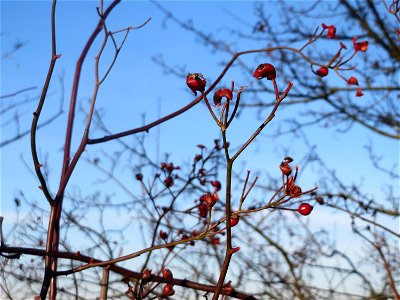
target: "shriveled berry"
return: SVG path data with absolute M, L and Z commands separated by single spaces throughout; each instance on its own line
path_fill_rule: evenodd
M 224 96 L 227 100 L 227 101 L 231 101 L 233 97 L 232 92 L 230 89 L 220 89 L 216 91 L 213 97 L 214 105 L 217 107 L 221 106 L 221 101 Z
M 253 74 L 254 77 L 258 79 L 261 79 L 266 77 L 268 80 L 272 80 L 276 78 L 276 71 L 275 67 L 271 64 L 267 63 L 262 63 L 264 64 L 260 64 L 256 69 Z
M 291 168 L 287 162 L 282 162 L 280 165 L 280 169 L 283 174 L 287 176 L 291 174 L 292 173 L 292 169 Z
M 197 91 L 203 92 L 205 89 L 206 84 L 206 80 L 202 74 L 198 73 L 190 73 L 187 75 L 186 82 L 188 86 L 195 95 L 197 95 Z
M 302 191 L 300 187 L 298 185 L 294 185 L 290 190 L 289 193 L 291 197 L 295 197 L 296 198 L 301 196 L 302 195 Z

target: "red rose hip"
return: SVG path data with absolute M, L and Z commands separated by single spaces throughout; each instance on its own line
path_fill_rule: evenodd
M 297 210 L 301 215 L 305 216 L 309 215 L 312 211 L 313 210 L 313 206 L 309 205 L 311 204 L 306 203 L 302 203 L 298 208 Z

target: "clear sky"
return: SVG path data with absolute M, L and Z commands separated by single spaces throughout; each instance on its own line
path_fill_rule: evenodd
M 148 17 L 153 18 L 144 28 L 131 32 L 126 43 L 110 76 L 100 91 L 98 105 L 105 110 L 103 120 L 112 132 L 118 132 L 143 124 L 143 113 L 146 121 L 154 120 L 157 116 L 174 111 L 191 101 L 193 97 L 183 80 L 172 75 L 166 75 L 160 67 L 152 61 L 152 57 L 160 55 L 172 66 L 182 67 L 191 72 L 202 72 L 210 81 L 218 75 L 222 68 L 219 62 L 230 58 L 225 55 L 213 54 L 202 46 L 193 35 L 180 29 L 173 22 L 166 20 L 164 15 L 149 1 L 123 1 L 114 11 L 108 21 L 109 26 L 115 29 L 142 24 Z M 18 100 L 39 95 L 47 70 L 50 54 L 50 1 L 1 1 L 1 48 L 2 58 L 19 41 L 24 46 L 11 56 L 1 61 L 1 91 L 3 95 L 28 87 L 35 86 L 37 90 L 22 94 L 12 100 Z M 67 110 L 75 63 L 84 44 L 97 22 L 96 3 L 92 1 L 60 1 L 57 6 L 57 52 L 62 54 L 57 64 L 45 110 L 43 120 L 57 110 L 61 96 L 58 76 L 64 75 L 64 110 Z M 251 33 L 254 16 L 254 3 L 247 1 L 213 1 L 209 2 L 161 1 L 163 5 L 182 20 L 192 19 L 196 27 L 205 32 L 215 32 L 216 36 L 229 38 L 228 28 L 240 28 Z M 358 163 L 369 158 L 362 148 L 372 137 L 367 130 L 356 128 L 345 136 L 326 129 L 313 128 L 315 138 L 312 142 L 317 144 L 328 164 L 335 164 L 340 174 L 351 180 L 352 174 L 349 170 L 366 168 L 358 174 L 354 182 L 363 181 L 377 193 L 383 181 L 373 178 L 369 164 Z M 191 157 L 197 143 L 211 143 L 219 134 L 204 106 L 200 105 L 172 122 L 162 125 L 160 138 L 161 152 L 173 153 L 175 158 L 185 160 Z M 30 167 L 29 139 L 23 139 L 2 149 L 2 209 L 11 210 L 9 204 L 17 188 L 37 187 L 37 182 L 20 159 L 22 156 Z M 48 152 L 51 162 L 51 185 L 54 189 L 58 181 L 62 145 L 66 119 L 65 114 L 50 126 L 39 132 L 38 140 L 42 155 Z M 279 145 L 265 147 L 264 136 L 257 141 L 252 149 L 258 151 L 245 158 L 249 167 L 260 166 L 259 158 L 263 169 L 276 165 L 285 154 L 279 152 Z M 246 112 L 232 129 L 230 137 L 233 145 L 242 143 L 259 124 L 255 112 Z M 78 99 L 87 106 L 93 87 L 93 59 L 96 51 L 91 51 L 85 64 Z M 373 136 L 375 146 L 385 150 L 386 164 L 398 156 L 398 144 L 383 138 Z M 37 104 L 33 101 L 19 110 L 22 130 L 29 129 L 32 112 Z M 228 85 L 231 79 L 235 79 L 237 86 L 246 85 L 252 80 L 251 73 L 244 77 L 234 69 L 226 75 L 224 83 Z M 2 117 L 2 141 L 15 134 L 15 126 L 5 125 L 13 119 L 11 114 Z M 305 153 L 295 141 L 289 141 L 294 143 L 290 154 L 295 157 L 302 157 Z M 82 122 L 78 122 L 75 132 L 75 147 L 81 136 Z M 310 173 L 307 182 L 311 185 L 316 183 L 318 177 Z M 148 139 L 156 141 L 158 131 L 152 130 Z M 90 146 L 89 155 L 98 151 L 102 146 Z M 252 45 L 233 45 L 239 50 L 249 49 Z M 278 123 L 283 116 L 278 114 L 274 122 Z M 7 104 L 8 99 L 2 99 L 2 107 Z M 288 142 L 283 138 L 277 142 L 283 144 Z M 40 192 L 34 195 L 40 199 Z M 315 26 L 321 23 L 317 20 Z
M 161 54 L 164 59 L 178 70 L 183 65 L 186 71 L 203 73 L 211 81 L 223 70 L 220 61 L 231 59 L 225 55 L 214 54 L 200 44 L 192 34 L 179 29 L 177 25 L 170 21 L 149 1 L 123 1 L 114 11 L 107 22 L 114 30 L 131 25 L 137 26 L 151 16 L 151 21 L 143 28 L 131 32 L 114 68 L 100 92 L 98 103 L 104 113 L 103 121 L 113 133 L 142 125 L 144 114 L 146 122 L 154 120 L 160 115 L 172 112 L 193 100 L 193 95 L 187 88 L 184 80 L 167 74 L 151 59 Z M 22 101 L 27 97 L 39 96 L 44 81 L 51 53 L 50 36 L 50 1 L 1 1 L 1 96 L 32 86 L 38 89 L 12 98 L 0 99 L 2 109 L 8 105 L 7 101 Z M 383 156 L 383 163 L 389 165 L 398 161 L 398 143 L 381 137 L 372 136 L 367 130 L 356 127 L 344 136 L 328 128 L 314 128 L 309 132 L 328 165 L 335 166 L 339 176 L 348 181 L 362 182 L 367 194 L 382 195 L 381 186 L 391 178 L 375 176 L 363 146 L 372 140 L 376 148 Z M 95 1 L 59 1 L 57 8 L 57 52 L 62 54 L 56 65 L 55 74 L 45 106 L 44 120 L 56 111 L 61 97 L 65 98 L 63 108 L 67 111 L 75 63 L 86 41 L 98 20 Z M 202 31 L 212 32 L 229 40 L 229 28 L 241 27 L 251 33 L 254 16 L 254 4 L 249 1 L 160 1 L 164 6 L 182 20 L 193 19 L 193 23 Z M 196 145 L 201 143 L 210 145 L 219 133 L 204 105 L 200 105 L 174 120 L 162 125 L 160 130 L 151 130 L 148 139 L 151 146 L 160 137 L 160 153 L 167 152 L 180 163 L 189 160 L 196 151 Z M 44 201 L 41 193 L 37 190 L 38 182 L 31 172 L 32 167 L 29 143 L 29 139 L 25 138 L 1 149 L 1 215 L 12 218 L 14 207 L 13 197 L 22 189 L 26 196 L 39 201 Z M 283 153 L 281 145 L 292 144 L 290 154 L 297 159 L 304 157 L 308 151 L 301 142 L 283 137 L 272 144 L 265 135 L 260 137 L 244 156 L 248 169 L 268 169 L 273 176 L 280 176 L 277 166 L 287 153 Z M 65 113 L 50 126 L 39 131 L 38 140 L 41 155 L 48 153 L 51 167 L 50 185 L 54 193 L 58 183 L 61 163 L 61 150 L 64 140 L 66 117 Z M 233 127 L 229 137 L 233 145 L 240 145 L 260 123 L 254 111 L 246 111 Z M 85 108 L 93 90 L 93 58 L 96 52 L 91 50 L 85 63 L 78 98 Z M 71 186 L 90 186 L 92 181 L 88 166 L 82 161 L 71 181 Z M 314 219 L 318 226 L 330 224 L 334 227 L 350 221 L 322 210 Z M 37 101 L 33 101 L 17 110 L 21 115 L 21 130 L 28 130 Z M 12 121 L 14 115 L 4 114 L 1 120 L 1 140 L 6 140 L 15 133 L 15 125 L 6 125 Z M 234 68 L 227 75 L 223 83 L 229 86 L 230 80 L 235 79 L 238 86 L 250 84 L 252 74 L 244 76 Z M 108 146 L 100 145 L 88 146 L 87 157 L 92 157 L 104 151 L 113 151 L 115 144 Z M 309 170 L 303 177 L 304 185 L 310 187 L 318 183 L 318 175 Z M 79 115 L 74 138 L 74 148 L 79 141 L 82 133 L 82 114 Z M 3 58 L 19 41 L 24 46 L 7 58 Z M 234 46 L 238 50 L 247 50 L 254 45 L 240 44 Z M 64 96 L 56 76 L 64 76 Z M 247 61 L 255 66 L 265 61 L 255 62 L 251 56 Z M 283 117 L 278 114 L 274 122 L 279 122 Z M 99 137 L 98 132 L 94 131 L 92 137 Z M 315 26 L 323 22 L 316 19 Z M 6 230 L 10 226 L 6 217 Z M 246 102 L 246 94 L 241 98 Z M 283 86 L 287 83 L 277 81 Z M 273 4 L 268 7 L 273 11 Z M 235 19 L 232 15 L 241 16 Z

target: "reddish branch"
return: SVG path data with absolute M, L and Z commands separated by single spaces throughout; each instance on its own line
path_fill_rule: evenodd
M 97 264 L 103 261 L 78 253 L 66 252 L 49 253 L 44 250 L 34 248 L 14 247 L 10 247 L 3 245 L 0 249 L 0 253 L 10 253 L 19 256 L 12 258 L 18 258 L 22 254 L 46 257 L 46 256 L 66 259 L 83 262 L 88 264 L 92 262 Z M 161 276 L 153 276 L 151 279 L 152 282 L 167 283 L 171 283 L 175 285 L 188 288 L 206 292 L 212 292 L 215 290 L 215 286 L 198 283 L 190 280 L 176 278 L 168 281 Z M 132 271 L 114 264 L 106 265 L 109 269 L 109 270 L 122 276 L 124 281 L 130 281 L 133 279 L 141 279 L 142 277 L 141 273 Z M 231 292 L 222 290 L 221 294 L 228 295 L 237 299 L 256 300 L 257 298 L 248 294 L 236 291 Z M 61 276 L 63 272 L 57 272 L 56 276 Z

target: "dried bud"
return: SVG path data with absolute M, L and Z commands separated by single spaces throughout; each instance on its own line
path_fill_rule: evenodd
M 293 158 L 292 158 L 289 156 L 288 156 L 284 158 L 284 161 L 288 163 L 289 163 L 293 162 Z
M 240 249 L 239 245 L 238 247 L 232 248 L 232 253 L 235 253 L 239 251 Z
M 293 176 L 290 176 L 287 181 L 286 188 L 289 192 L 293 187 L 294 185 L 294 180 Z
M 138 181 L 142 181 L 143 177 L 144 176 L 140 173 L 138 173 L 136 174 L 136 178 Z

